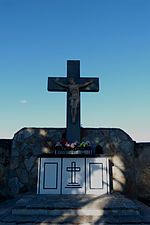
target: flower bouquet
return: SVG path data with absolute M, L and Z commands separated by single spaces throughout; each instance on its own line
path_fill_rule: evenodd
M 69 143 L 67 140 L 63 139 L 62 138 L 61 142 L 57 142 L 55 146 L 56 151 L 57 149 L 60 150 L 75 150 L 73 151 L 80 150 L 91 150 L 91 145 L 89 141 L 79 143 L 78 141 L 72 142 L 74 143 Z
M 56 143 L 54 147 L 55 153 L 56 154 L 62 154 L 62 155 L 66 154 L 73 155 L 73 154 L 78 155 L 84 154 L 85 155 L 91 155 L 91 145 L 89 141 L 79 143 L 78 141 L 77 141 L 70 143 L 64 138 L 62 138 L 61 141 Z

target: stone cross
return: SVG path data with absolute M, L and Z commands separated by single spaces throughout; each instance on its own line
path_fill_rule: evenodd
M 98 92 L 99 90 L 99 79 L 97 78 L 85 78 L 87 77 L 80 78 L 80 61 L 78 60 L 68 60 L 67 63 L 67 77 L 48 77 L 48 91 L 68 92 L 67 93 L 67 128 L 66 137 L 69 142 L 73 142 L 77 141 L 80 142 L 80 92 Z M 89 102 L 86 104 L 90 104 Z

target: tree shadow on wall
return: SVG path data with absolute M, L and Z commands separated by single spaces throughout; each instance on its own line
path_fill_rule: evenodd
M 120 220 L 120 211 L 124 209 L 124 205 L 122 198 L 119 194 L 113 193 L 114 187 L 118 186 L 118 193 L 121 189 L 124 194 L 131 192 L 128 190 L 129 184 L 127 173 L 128 167 L 128 162 L 123 156 L 116 153 L 116 149 L 113 149 L 113 154 L 111 155 L 108 154 L 102 155 L 100 147 L 97 156 L 106 156 L 110 157 L 110 183 L 111 195 L 93 196 L 89 197 L 89 198 L 84 195 L 80 195 L 79 197 L 73 195 L 71 196 L 61 196 L 57 195 L 57 196 L 53 195 L 41 196 L 35 196 L 34 198 L 44 202 L 45 207 L 50 210 L 54 207 L 59 207 L 57 208 L 63 207 L 64 211 L 60 215 L 54 216 L 48 217 L 50 216 L 44 216 L 43 221 L 42 220 L 41 225 L 50 219 L 50 223 L 65 224 L 80 223 L 82 218 L 86 220 L 79 212 L 75 215 L 71 215 L 70 209 L 74 208 L 72 203 L 70 202 L 74 202 L 76 209 L 80 204 L 80 208 L 85 209 L 89 209 L 91 205 L 94 205 L 94 211 L 98 210 L 99 211 L 96 215 L 87 215 L 89 221 L 91 221 L 91 224 L 103 224 L 112 223 L 117 224 Z M 39 143 L 40 148 L 38 149 L 37 154 L 34 150 L 34 143 L 36 147 L 37 142 L 35 144 L 32 136 L 31 139 L 32 141 L 29 147 L 28 145 L 27 147 L 30 154 L 30 158 L 33 156 L 37 158 L 40 157 L 42 152 L 48 150 L 48 145 L 45 146 L 45 132 L 40 132 L 39 131 L 39 135 L 42 133 L 42 144 Z M 24 185 L 26 185 L 26 191 L 34 191 L 35 195 L 36 184 L 38 171 L 37 170 L 37 162 L 35 159 L 34 172 L 33 176 L 34 178 L 34 182 L 32 187 L 28 190 L 28 183 Z M 114 157 L 118 157 L 118 158 L 123 166 L 118 166 L 120 165 L 114 163 Z M 116 171 L 122 178 L 115 176 L 113 175 Z M 119 200 L 122 200 L 122 205 L 118 204 Z M 115 206 L 115 211 L 111 210 Z M 53 199 L 53 205 L 51 204 Z M 64 201 L 66 204 L 64 207 Z M 107 143 L 111 144 L 110 141 Z M 99 168 L 97 166 L 97 171 Z M 39 221 L 40 219 L 42 217 L 39 217 Z M 30 171 L 27 172 L 30 174 Z M 30 183 L 30 178 L 29 181 Z M 37 218 L 38 220 L 38 215 Z

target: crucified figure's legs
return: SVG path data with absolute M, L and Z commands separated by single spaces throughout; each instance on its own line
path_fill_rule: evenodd
M 79 99 L 77 98 L 72 98 L 71 96 L 70 102 L 71 108 L 71 112 L 72 122 L 75 123 L 76 119 L 78 105 L 79 103 Z
M 72 109 L 71 110 L 72 122 L 75 123 L 76 118 L 77 110 L 78 109 L 74 108 Z

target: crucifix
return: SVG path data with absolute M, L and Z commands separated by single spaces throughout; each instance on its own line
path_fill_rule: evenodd
M 67 63 L 67 77 L 48 77 L 48 91 L 68 92 L 67 93 L 67 130 L 66 135 L 67 139 L 69 142 L 73 142 L 77 141 L 80 142 L 80 92 L 98 92 L 99 90 L 99 79 L 97 78 L 87 78 L 85 77 L 81 78 L 80 75 L 80 61 L 78 60 L 68 60 Z

